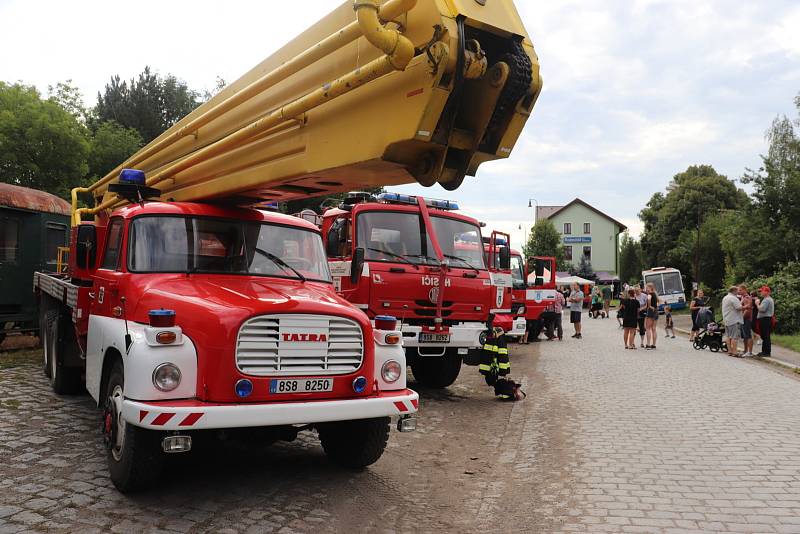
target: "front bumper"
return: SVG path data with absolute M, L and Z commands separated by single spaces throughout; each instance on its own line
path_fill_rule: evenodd
M 504 335 L 511 337 L 519 337 L 523 336 L 526 330 L 527 326 L 527 322 L 525 317 L 518 317 L 514 319 L 512 329 Z
M 196 430 L 308 424 L 396 416 L 408 416 L 417 412 L 419 395 L 411 389 L 396 391 L 387 391 L 371 397 L 352 399 L 335 399 L 319 401 L 261 403 L 257 404 L 224 404 L 187 400 L 147 402 L 125 399 L 122 404 L 122 413 L 126 423 L 143 428 L 158 430 Z
M 477 322 L 471 323 L 460 323 L 449 327 L 450 340 L 449 343 L 419 343 L 419 337 L 423 330 L 422 326 L 414 326 L 406 324 L 401 325 L 401 330 L 403 337 L 403 347 L 414 347 L 430 348 L 437 347 L 470 348 L 481 347 L 480 334 L 487 329 L 485 324 Z

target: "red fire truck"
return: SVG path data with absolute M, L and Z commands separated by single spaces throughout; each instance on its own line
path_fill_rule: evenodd
M 385 192 L 375 197 L 365 193 L 352 193 L 337 207 L 323 213 L 322 230 L 336 289 L 343 297 L 363 310 L 373 319 L 386 312 L 399 318 L 407 359 L 417 380 L 426 386 L 440 388 L 448 386 L 456 380 L 465 356 L 481 347 L 489 314 L 509 312 L 511 279 L 508 269 L 510 259 L 507 248 L 502 248 L 497 261 L 507 270 L 489 269 L 484 257 L 480 222 L 457 212 L 458 206 L 455 202 Z
M 374 463 L 384 451 L 391 417 L 399 417 L 398 430 L 413 430 L 419 395 L 406 388 L 403 340 L 393 318 L 381 317 L 374 323 L 334 292 L 319 230 L 314 225 L 294 217 L 251 209 L 217 207 L 209 204 L 148 202 L 128 205 L 95 222 L 82 222 L 72 234 L 69 273 L 34 275 L 43 317 L 44 368 L 56 393 L 75 391 L 84 386 L 103 411 L 103 429 L 112 481 L 123 492 L 153 483 L 166 453 L 189 451 L 196 431 L 261 427 L 267 439 L 293 439 L 301 429 L 317 429 L 328 457 L 342 465 L 359 467 Z M 127 173 L 138 181 L 140 172 Z
M 518 315 L 524 315 L 525 321 L 532 321 L 539 320 L 543 311 L 552 305 L 555 299 L 556 283 L 556 260 L 552 257 L 532 257 L 525 261 L 519 251 L 511 250 L 511 270 L 513 282 L 513 291 L 512 312 Z M 516 334 L 520 327 L 524 328 L 516 319 L 512 335 Z M 519 335 L 524 334 L 524 329 Z

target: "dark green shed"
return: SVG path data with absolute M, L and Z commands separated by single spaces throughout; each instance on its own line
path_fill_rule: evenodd
M 33 290 L 33 272 L 38 271 L 56 271 L 58 247 L 68 246 L 70 223 L 70 204 L 53 194 L 0 182 L 0 344 L 11 331 L 32 332 L 38 330 L 38 315 L 37 304 Z

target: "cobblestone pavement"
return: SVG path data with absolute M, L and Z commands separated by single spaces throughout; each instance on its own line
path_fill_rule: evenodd
M 389 449 L 377 464 L 358 474 L 329 465 L 314 434 L 307 433 L 293 443 L 262 447 L 257 444 L 224 443 L 173 458 L 159 488 L 130 497 L 118 494 L 107 478 L 103 446 L 97 428 L 98 415 L 87 396 L 57 397 L 50 393 L 38 367 L 32 363 L 4 369 L 0 354 L 0 532 L 364 532 L 800 532 L 800 381 L 755 363 L 692 350 L 685 340 L 661 340 L 658 351 L 624 351 L 615 320 L 585 320 L 585 338 L 512 347 L 513 374 L 524 383 L 529 395 L 525 402 L 510 404 L 496 401 L 472 368 L 465 367 L 455 385 L 443 391 L 422 390 L 421 416 L 417 433 L 391 435 Z

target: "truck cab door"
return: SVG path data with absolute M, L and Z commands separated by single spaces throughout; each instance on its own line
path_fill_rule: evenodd
M 124 274 L 121 269 L 124 262 L 124 219 L 116 218 L 110 221 L 108 228 L 101 262 L 94 274 L 93 287 L 92 293 L 93 297 L 90 308 L 90 314 L 111 317 L 122 317 L 121 298 L 121 284 Z

